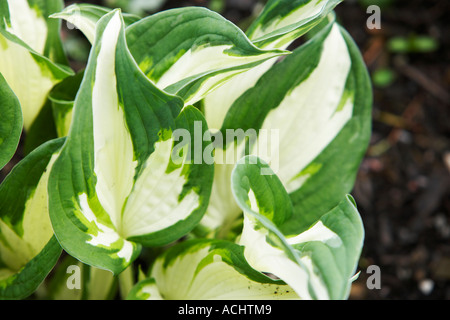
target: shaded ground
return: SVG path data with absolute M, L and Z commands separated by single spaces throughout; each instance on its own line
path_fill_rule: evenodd
M 392 6 L 381 11 L 381 30 L 368 31 L 365 27 L 365 8 L 348 1 L 339 6 L 337 13 L 362 50 L 366 62 L 372 74 L 382 68 L 390 68 L 396 77 L 389 86 L 374 88 L 373 136 L 370 148 L 364 161 L 353 193 L 359 204 L 366 231 L 366 241 L 360 265 L 362 271 L 370 264 L 380 265 L 382 277 L 381 290 L 367 290 L 365 281 L 368 275 L 363 272 L 353 289 L 353 298 L 384 299 L 450 299 L 450 178 L 449 174 L 450 166 L 450 101 L 449 94 L 450 78 L 449 23 L 450 3 L 446 1 L 394 1 Z M 394 53 L 392 40 L 396 37 L 412 38 L 421 35 L 432 37 L 438 45 L 438 49 L 419 52 Z

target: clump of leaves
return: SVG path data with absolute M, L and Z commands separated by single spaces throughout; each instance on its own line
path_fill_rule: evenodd
M 3 117 L 0 126 L 0 166 L 4 166 L 16 151 L 22 127 L 35 148 L 15 166 L 0 186 L 0 299 L 40 298 L 45 299 L 105 299 L 115 297 L 118 286 L 123 299 L 347 299 L 363 244 L 364 229 L 351 192 L 358 168 L 369 142 L 372 98 L 370 80 L 358 49 L 346 31 L 334 19 L 333 10 L 340 0 L 287 1 L 271 0 L 245 33 L 220 15 L 205 8 L 191 7 L 168 10 L 142 18 L 87 4 L 78 4 L 63 8 L 63 1 L 9 0 L 0 4 L 0 106 Z M 92 45 L 86 69 L 76 74 L 68 66 L 58 32 L 63 19 L 80 29 Z M 34 128 L 55 127 L 54 138 L 36 137 Z M 311 38 L 293 51 L 287 50 L 294 41 L 311 31 Z

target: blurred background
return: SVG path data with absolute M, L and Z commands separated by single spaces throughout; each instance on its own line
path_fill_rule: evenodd
M 361 273 L 352 288 L 350 299 L 450 299 L 450 89 L 450 0 L 345 0 L 336 9 L 338 20 L 351 34 L 360 48 L 372 78 L 374 87 L 373 132 L 371 143 L 360 169 L 353 194 L 358 204 L 366 232 L 365 244 L 359 266 Z M 190 1 L 160 0 L 88 0 L 84 1 L 66 1 L 67 5 L 76 2 L 87 2 L 113 7 L 121 7 L 124 11 L 144 16 L 160 10 L 184 6 L 204 6 L 218 12 L 245 30 L 264 5 L 265 1 L 253 0 L 194 0 Z M 65 25 L 63 32 L 65 46 L 73 68 L 77 70 L 83 68 L 88 57 L 90 45 L 77 30 L 68 30 Z M 369 290 L 367 281 L 371 274 L 366 272 L 369 265 L 379 265 L 381 274 L 381 288 Z M 366 22 L 374 12 L 366 10 L 373 4 L 380 8 L 380 29 L 368 29 Z

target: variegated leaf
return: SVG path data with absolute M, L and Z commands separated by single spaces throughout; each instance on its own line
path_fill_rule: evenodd
M 256 46 L 265 49 L 286 49 L 295 40 L 300 37 L 325 20 L 327 16 L 341 0 L 298 0 L 294 1 L 290 0 L 274 0 L 267 3 L 263 11 L 252 24 L 246 33 Z M 253 87 L 260 78 L 265 73 L 276 63 L 277 59 L 273 58 L 249 70 L 238 75 L 205 97 L 203 104 L 206 118 L 209 126 L 214 129 L 220 129 L 229 109 L 236 100 L 249 89 Z
M 115 10 L 98 21 L 96 38 L 80 89 L 75 100 L 73 119 L 67 141 L 51 173 L 50 200 L 50 215 L 57 238 L 67 252 L 86 264 L 109 270 L 116 274 L 124 270 L 139 254 L 141 245 L 156 246 L 167 244 L 181 237 L 193 229 L 202 217 L 208 203 L 213 173 L 213 165 L 195 164 L 187 157 L 187 152 L 183 152 L 175 163 L 173 154 L 181 142 L 177 143 L 172 135 L 176 129 L 192 132 L 195 123 L 202 123 L 202 134 L 208 129 L 200 112 L 191 106 L 183 109 L 184 103 L 180 98 L 160 91 L 140 70 L 128 50 L 125 37 L 125 26 L 120 11 Z M 207 147 L 207 141 L 197 147 Z
M 295 40 L 306 33 L 314 27 L 332 11 L 342 0 L 270 0 L 266 5 L 263 11 L 248 29 L 247 34 L 252 41 L 258 46 L 262 48 L 285 48 Z
M 205 8 L 195 7 L 188 7 L 163 11 L 140 20 L 127 28 L 127 42 L 131 52 L 141 69 L 159 88 L 183 98 L 186 105 L 193 104 L 201 99 L 207 94 L 231 78 L 272 58 L 289 53 L 287 51 L 277 50 L 262 50 L 254 46 L 251 42 L 239 28 L 218 14 Z M 60 14 L 52 16 L 67 19 L 84 31 L 88 38 L 92 39 L 93 22 L 92 15 L 83 12 L 83 7 L 76 6 L 68 8 Z
M 250 150 L 243 150 L 243 143 L 238 146 L 231 144 L 215 154 L 226 154 L 241 150 L 239 156 L 250 154 L 258 155 L 270 164 L 291 196 L 296 211 L 309 212 L 313 209 L 323 212 L 327 212 L 338 203 L 343 196 L 351 191 L 360 162 L 367 148 L 371 131 L 371 113 L 372 93 L 368 74 L 358 49 L 348 34 L 337 23 L 332 23 L 316 34 L 314 38 L 293 52 L 293 54 L 274 66 L 260 78 L 255 86 L 247 91 L 235 101 L 226 115 L 221 131 L 224 137 L 227 130 L 256 130 L 258 137 Z M 229 183 L 231 162 L 225 166 L 216 163 L 215 175 L 222 178 L 214 181 L 210 205 L 202 224 L 211 229 L 221 226 L 224 221 L 232 221 L 241 214 L 239 209 L 229 204 L 233 200 L 231 189 L 226 187 Z M 217 219 L 217 213 L 223 207 L 232 207 L 233 211 L 223 212 L 222 218 Z M 306 228 L 317 217 L 311 216 L 310 220 L 298 221 Z
M 109 13 L 111 9 L 101 6 L 84 3 L 75 3 L 65 8 L 59 12 L 54 13 L 50 17 L 55 19 L 58 18 L 63 19 L 70 23 L 80 30 L 84 34 L 91 44 L 94 44 L 95 40 L 95 30 L 97 22 L 105 15 Z M 125 25 L 130 25 L 138 21 L 140 17 L 132 14 L 122 13 Z
M 127 39 L 132 53 L 144 73 L 156 83 L 158 87 L 182 97 L 186 104 L 192 104 L 200 100 L 209 93 L 233 77 L 270 59 L 288 53 L 281 50 L 262 50 L 253 45 L 239 28 L 218 14 L 205 8 L 193 7 L 168 10 L 141 20 L 127 29 Z
M 67 61 L 64 54 L 59 36 L 60 22 L 48 19 L 48 15 L 61 9 L 63 5 L 62 1 L 58 0 L 41 1 L 35 0 L 5 0 L 0 3 L 0 71 L 20 101 L 23 114 L 24 128 L 28 130 L 45 103 L 48 93 L 54 85 L 73 72 L 65 65 Z
M 51 102 L 53 116 L 57 133 L 60 138 L 68 135 L 72 121 L 74 102 L 84 75 L 84 70 L 77 73 L 76 75 L 68 77 L 54 87 L 50 92 L 48 97 Z
M 294 212 L 289 196 L 278 177 L 274 173 L 262 175 L 262 171 L 271 170 L 268 165 L 255 156 L 247 156 L 238 162 L 232 176 L 233 186 L 233 192 L 237 201 L 244 213 L 244 226 L 239 243 L 245 247 L 244 252 L 245 258 L 252 267 L 259 271 L 273 274 L 283 280 L 294 289 L 301 299 L 344 299 L 348 298 L 351 282 L 357 266 L 361 252 L 364 235 L 362 222 L 351 196 L 346 197 L 327 213 L 316 212 L 316 220 L 304 231 L 302 227 L 296 230 L 291 226 L 304 217 L 302 212 Z
M 257 300 L 299 299 L 292 289 L 281 281 L 272 279 L 252 269 L 245 259 L 243 253 L 243 247 L 231 242 L 215 240 L 196 239 L 183 242 L 171 248 L 158 258 L 153 266 L 150 278 L 139 282 L 133 289 L 128 298 L 132 300 Z
M 160 293 L 156 283 L 155 279 L 151 278 L 147 278 L 138 282 L 132 289 L 128 295 L 127 300 L 164 300 Z
M 47 195 L 48 177 L 52 166 L 65 140 L 59 139 L 50 141 L 36 149 L 16 165 L 0 186 L 0 299 L 23 299 L 33 293 L 51 270 L 57 261 L 61 253 L 61 248 L 54 236 L 48 212 Z
M 18 146 L 23 124 L 22 114 L 19 101 L 6 82 L 6 81 L 0 72 L 0 113 L 1 117 L 0 126 L 0 170 L 7 164 L 14 154 Z

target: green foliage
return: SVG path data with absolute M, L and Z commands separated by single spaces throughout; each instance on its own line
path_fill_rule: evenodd
M 347 299 L 364 241 L 364 228 L 351 193 L 359 165 L 368 145 L 371 131 L 371 82 L 357 46 L 343 28 L 336 23 L 333 10 L 340 0 L 270 1 L 245 32 L 213 10 L 197 7 L 179 8 L 144 16 L 163 2 L 123 1 L 108 2 L 145 18 L 83 3 L 63 8 L 62 1 L 7 0 L 0 4 L 0 51 L 0 167 L 4 166 L 16 152 L 23 129 L 25 156 L 0 185 L 0 299 L 310 299 Z M 68 65 L 59 34 L 62 19 L 85 34 L 90 46 L 85 69 L 75 73 Z M 381 72 L 373 79 L 377 85 L 386 85 L 392 80 Z M 304 34 L 307 41 L 290 52 L 290 45 Z M 223 1 L 213 1 L 210 8 L 223 10 Z M 424 40 L 414 46 L 429 49 Z M 16 22 L 27 18 L 28 24 Z M 81 61 L 84 54 L 75 53 Z
M 392 84 L 395 79 L 395 72 L 390 69 L 384 68 L 382 68 L 375 71 L 372 76 L 373 83 L 378 87 L 386 87 Z
M 439 43 L 433 37 L 427 36 L 412 35 L 408 37 L 395 37 L 390 39 L 388 43 L 388 47 L 391 52 L 396 53 L 423 53 L 432 52 L 438 49 Z

